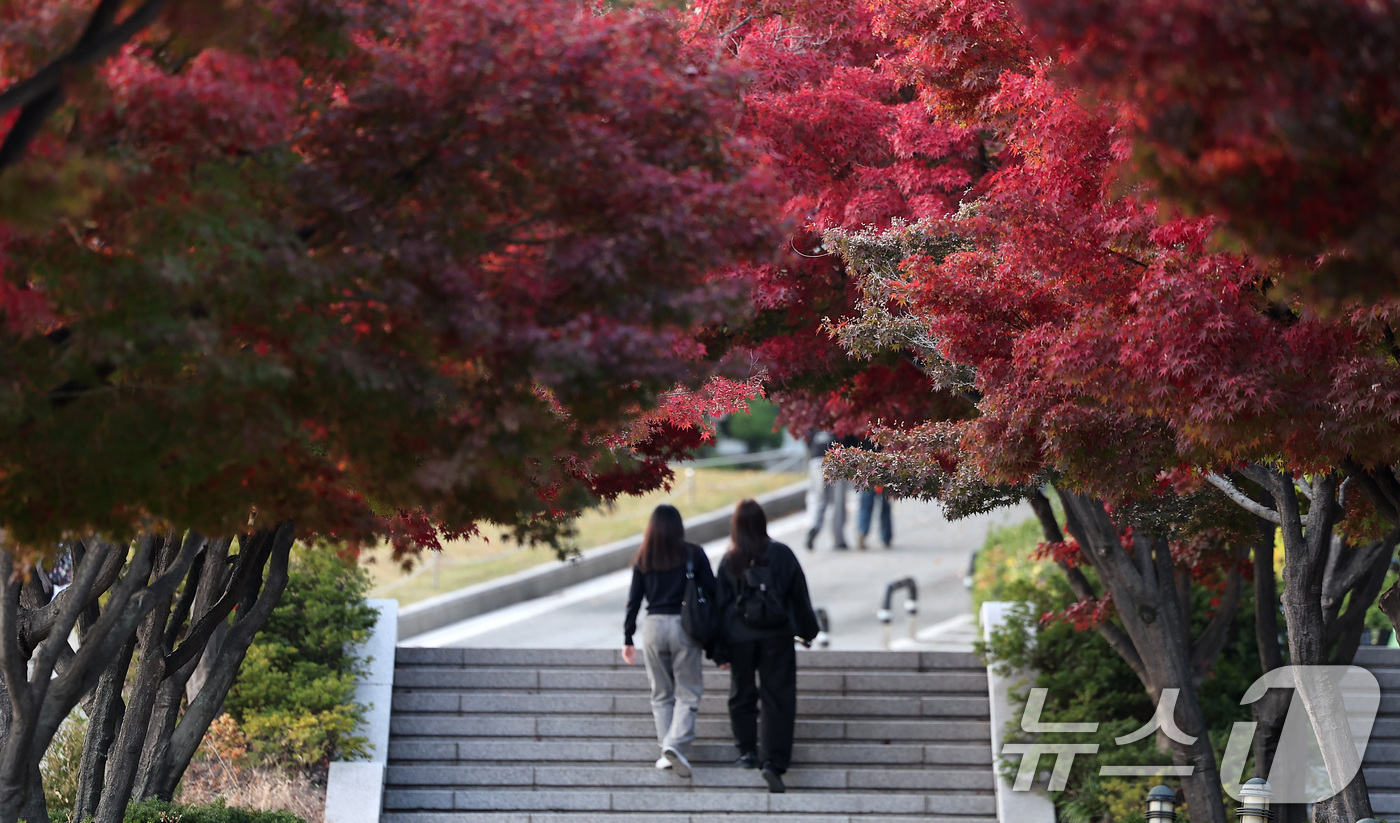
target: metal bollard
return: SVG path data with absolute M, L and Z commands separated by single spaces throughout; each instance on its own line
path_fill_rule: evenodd
M 915 639 L 917 628 L 918 597 L 916 581 L 911 577 L 907 577 L 892 582 L 886 586 L 881 607 L 877 613 L 877 617 L 883 625 L 883 647 L 888 649 L 891 643 L 892 601 L 894 593 L 900 589 L 908 588 L 908 597 L 904 604 L 905 611 L 909 615 L 908 628 L 909 639 Z
M 1177 801 L 1174 791 L 1165 785 L 1159 785 L 1151 789 L 1146 799 L 1147 810 L 1145 817 L 1148 821 L 1160 820 L 1169 821 L 1174 821 L 1178 818 L 1175 808 Z
M 815 640 L 815 644 L 820 648 L 825 649 L 830 647 L 830 623 L 827 611 L 823 608 L 817 608 L 815 612 L 819 628 L 819 632 Z
M 1242 786 L 1239 794 L 1240 804 L 1237 813 L 1240 823 L 1268 823 L 1274 815 L 1270 808 L 1273 795 L 1271 787 L 1266 780 L 1259 778 L 1252 778 Z

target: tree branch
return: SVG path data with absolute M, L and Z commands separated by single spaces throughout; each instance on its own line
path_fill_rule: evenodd
M 48 637 L 66 603 L 77 595 L 75 587 L 69 586 L 41 609 L 24 610 L 19 616 L 20 648 L 31 651 Z M 94 584 L 84 598 L 83 608 L 93 604 L 114 585 L 125 562 L 125 553 L 113 550 L 110 545 L 99 544 L 98 549 L 101 566 Z M 74 568 L 83 566 L 88 553 L 84 552 L 82 560 L 75 551 Z
M 166 662 L 168 670 L 179 670 L 203 652 L 209 638 L 218 626 L 224 622 L 242 597 L 246 597 L 250 576 L 265 563 L 273 548 L 275 533 L 265 532 L 254 537 L 240 540 L 240 552 L 234 561 L 234 570 L 221 596 L 206 613 L 200 616 L 177 648 L 167 655 Z
M 197 696 L 191 701 L 170 740 L 169 755 L 170 770 L 155 788 L 157 795 L 168 800 L 214 717 L 220 708 L 254 636 L 265 624 L 279 600 L 287 583 L 289 555 L 295 532 L 291 520 L 278 526 L 271 542 L 271 557 L 265 585 L 248 608 L 239 607 L 239 617 L 229 630 L 209 677 Z
M 1278 528 L 1273 524 L 1260 520 L 1259 537 L 1254 547 L 1255 631 L 1262 671 L 1267 673 L 1282 666 L 1283 661 L 1278 629 L 1278 598 L 1274 566 L 1275 536 Z
M 10 131 L 0 149 L 0 171 L 16 162 L 37 133 L 43 122 L 62 101 L 62 84 L 66 73 L 74 67 L 93 64 L 109 56 L 133 37 L 155 21 L 168 0 L 147 0 L 118 24 L 112 24 L 126 0 L 100 0 L 79 40 L 72 49 L 26 79 L 12 85 L 0 94 L 0 114 L 23 106 L 20 117 Z
M 1356 481 L 1361 488 L 1362 492 L 1382 516 L 1386 518 L 1392 525 L 1400 526 L 1400 482 L 1397 482 L 1393 471 L 1388 467 L 1383 467 L 1383 472 L 1366 469 L 1352 459 L 1348 458 L 1341 462 L 1341 467 L 1346 473 L 1349 479 Z
M 1280 525 L 1282 521 L 1278 512 L 1255 501 L 1239 489 L 1226 477 L 1213 473 L 1206 473 L 1204 476 L 1207 481 L 1227 496 L 1230 500 L 1256 516 L 1273 524 Z

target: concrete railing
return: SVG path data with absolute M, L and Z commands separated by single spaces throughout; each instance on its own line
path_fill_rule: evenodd
M 1002 775 L 1003 739 L 1008 725 L 1014 721 L 1014 710 L 1011 697 L 1012 690 L 1032 678 L 1032 672 L 1010 672 L 1005 675 L 999 674 L 996 666 L 989 666 L 987 674 L 990 703 L 990 719 L 993 768 L 996 773 L 996 801 L 998 820 L 1002 823 L 1056 823 L 1053 802 L 1044 794 L 1038 791 L 1013 791 L 1012 784 Z M 980 618 L 984 641 L 990 642 L 993 631 L 1003 625 L 1015 604 L 1011 602 L 984 602 L 981 607 Z
M 380 817 L 388 748 L 396 647 L 397 601 L 385 599 L 372 599 L 365 602 L 379 611 L 379 617 L 360 651 L 369 659 L 368 672 L 356 685 L 355 701 L 366 706 L 365 718 L 358 732 L 369 740 L 370 750 L 369 761 L 337 761 L 330 764 L 327 785 L 325 823 L 377 823 Z
M 493 611 L 547 595 L 576 584 L 627 568 L 641 541 L 641 534 L 584 552 L 566 561 L 545 564 L 501 578 L 451 592 L 401 609 L 398 619 L 398 636 L 401 640 L 428 632 Z M 704 543 L 728 536 L 732 506 L 689 519 L 686 524 L 686 539 L 695 543 Z M 770 520 L 802 510 L 805 504 L 806 482 L 791 485 L 758 497 Z

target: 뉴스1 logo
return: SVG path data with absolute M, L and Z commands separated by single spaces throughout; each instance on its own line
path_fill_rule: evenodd
M 1285 666 L 1259 677 L 1247 690 L 1240 703 L 1247 706 L 1261 699 L 1270 688 L 1286 688 L 1294 691 L 1267 780 L 1273 788 L 1275 803 L 1312 803 L 1335 796 L 1358 775 L 1380 703 L 1380 685 L 1372 673 L 1355 666 Z M 1043 754 L 1056 756 L 1047 788 L 1051 791 L 1064 790 L 1075 755 L 1098 753 L 1098 743 L 1009 743 L 1002 746 L 1002 755 L 1021 754 L 1013 791 L 1029 791 Z M 1225 791 L 1238 801 L 1245 763 L 1253 743 L 1257 722 L 1237 722 L 1233 726 L 1220 769 Z M 1197 739 L 1178 728 L 1174 716 L 1180 689 L 1164 689 L 1152 719 L 1140 729 L 1114 739 L 1119 746 L 1142 740 L 1160 730 L 1168 738 L 1189 745 Z M 1031 689 L 1020 725 L 1026 733 L 1096 733 L 1099 723 L 1049 723 L 1040 721 L 1048 689 Z M 1134 777 L 1189 776 L 1195 767 L 1169 765 L 1103 766 L 1099 772 L 1101 776 Z M 1309 718 L 1307 707 L 1312 706 L 1320 724 L 1331 731 L 1319 741 Z

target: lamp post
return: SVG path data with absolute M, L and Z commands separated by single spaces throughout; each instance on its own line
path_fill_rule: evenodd
M 1240 823 L 1267 823 L 1274 817 L 1270 807 L 1273 795 L 1272 790 L 1267 781 L 1261 778 L 1253 778 L 1246 782 L 1241 788 L 1239 799 L 1240 803 L 1237 813 Z
M 1174 808 L 1178 800 L 1173 790 L 1165 785 L 1158 785 L 1150 790 L 1146 800 L 1147 812 L 1145 816 L 1148 821 L 1160 820 L 1165 821 L 1174 821 L 1178 818 Z

